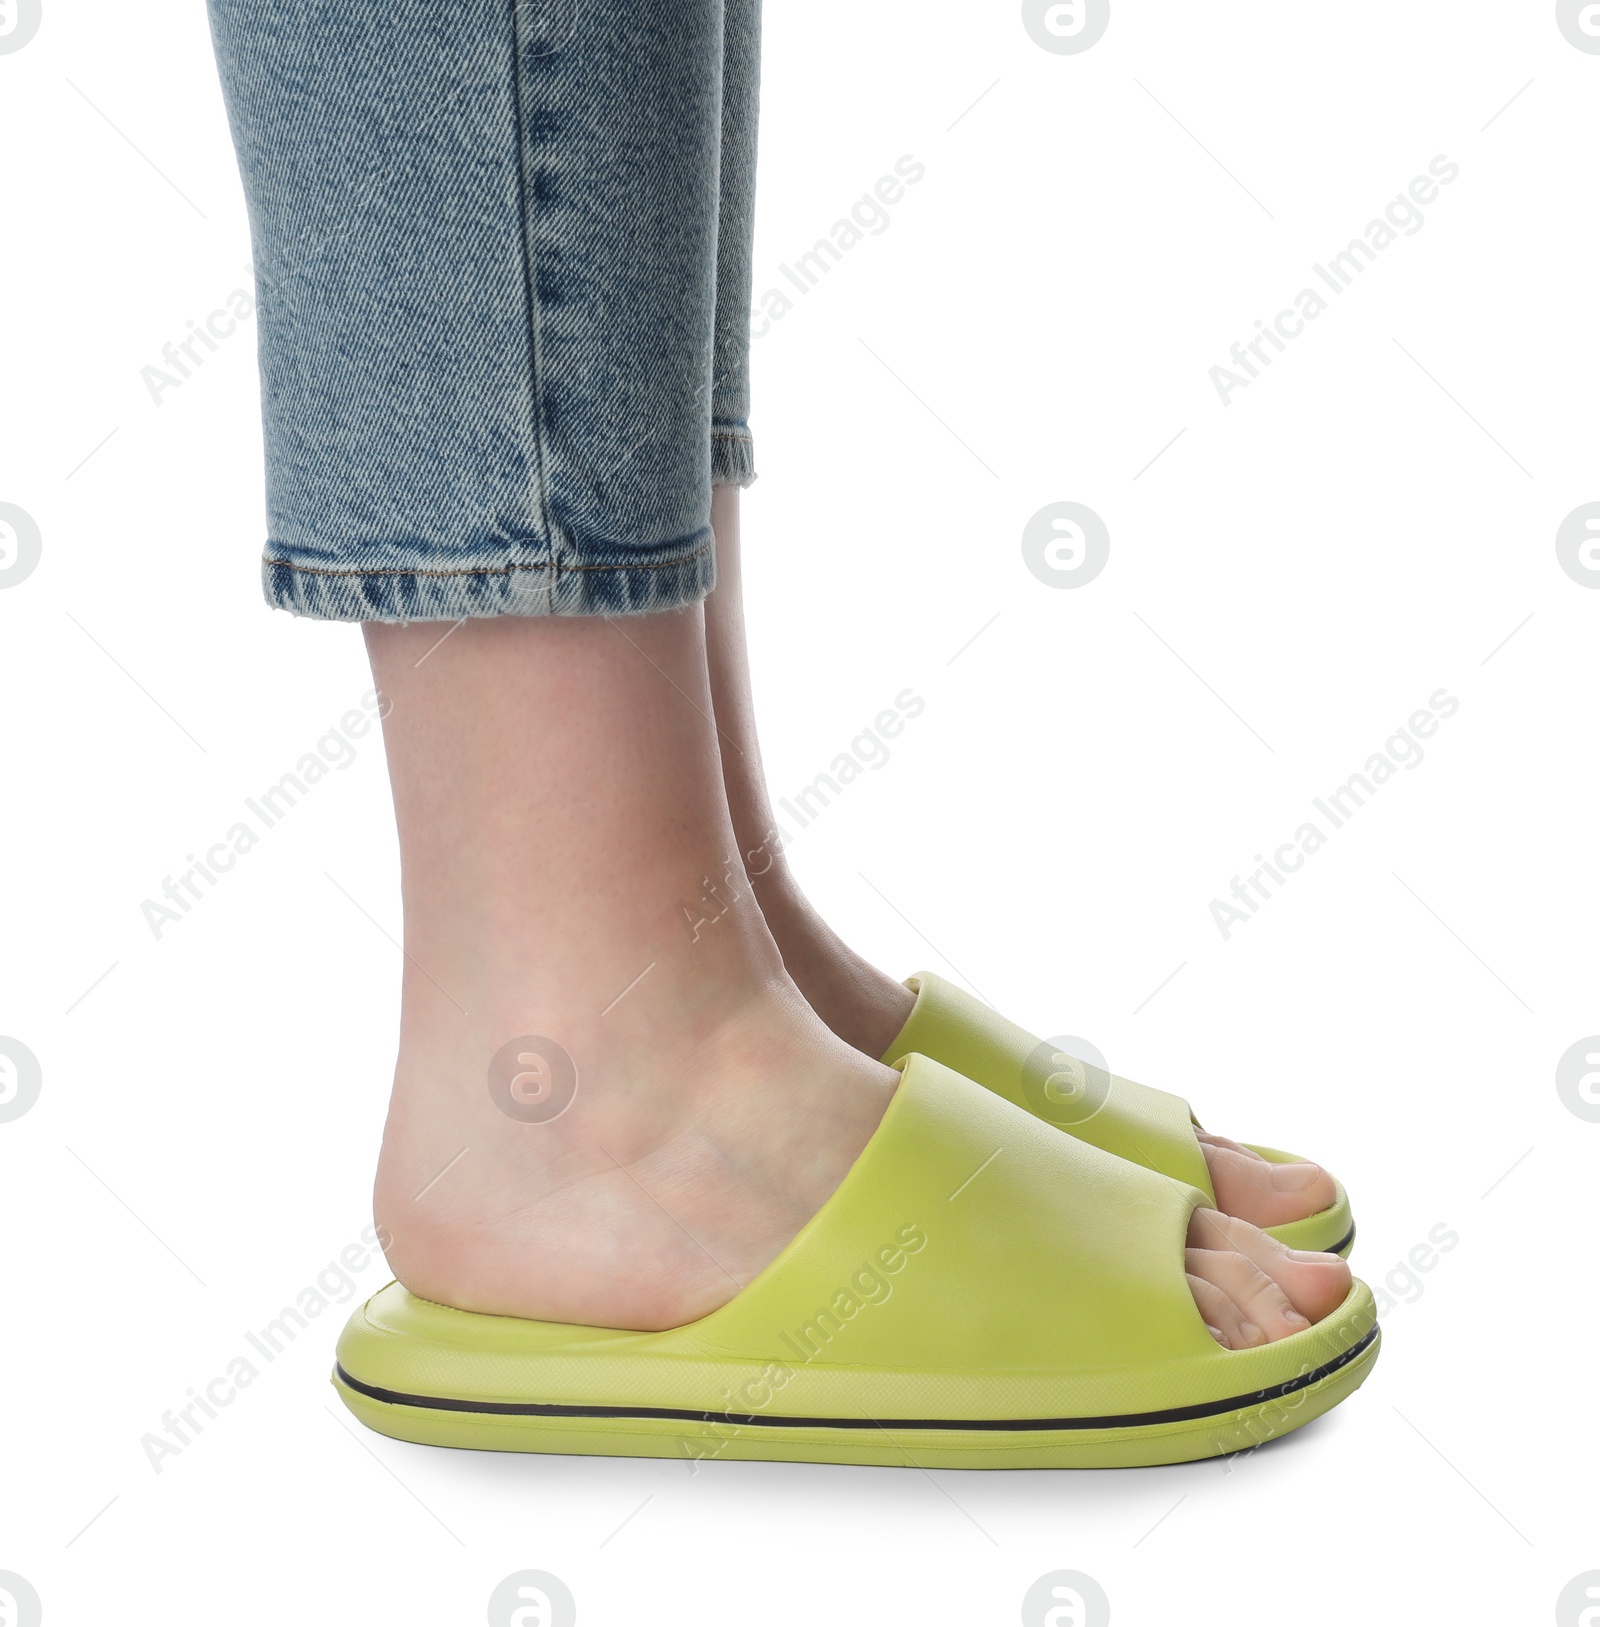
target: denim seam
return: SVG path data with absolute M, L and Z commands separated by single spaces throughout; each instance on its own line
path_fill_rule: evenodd
M 290 561 L 266 556 L 263 563 L 303 574 L 337 577 L 397 576 L 447 578 L 451 577 L 501 575 L 517 571 L 551 570 L 560 573 L 611 571 L 641 571 L 663 569 L 695 562 L 714 550 L 714 544 L 707 544 L 689 555 L 647 563 L 599 564 L 570 564 L 559 562 L 536 562 L 442 570 L 383 568 L 340 570 L 300 565 Z
M 532 223 L 528 206 L 528 180 L 526 131 L 524 115 L 524 0 L 510 0 L 513 56 L 511 89 L 516 151 L 517 200 L 526 321 L 530 356 L 529 409 L 536 470 L 535 486 L 536 500 L 545 532 L 545 543 L 554 566 L 559 550 L 557 527 L 550 508 L 550 466 L 543 392 L 544 369 L 537 297 L 537 268 L 532 237 Z
M 712 440 L 732 440 L 753 444 L 753 436 L 749 434 L 727 431 L 711 430 L 711 436 Z

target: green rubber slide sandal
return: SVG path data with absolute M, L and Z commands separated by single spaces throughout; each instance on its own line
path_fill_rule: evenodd
M 1102 1068 L 1070 1056 L 1005 1019 L 978 999 L 932 973 L 920 972 L 905 982 L 917 997 L 913 1010 L 883 1060 L 890 1065 L 915 1052 L 936 1059 L 1074 1137 L 1198 1188 L 1210 1207 L 1216 1202 L 1205 1159 L 1194 1133 L 1200 1124 L 1184 1099 L 1108 1073 Z M 1356 1232 L 1346 1191 L 1336 1179 L 1336 1199 L 1329 1207 L 1304 1219 L 1263 1229 L 1290 1248 L 1348 1255 Z M 1241 1143 L 1274 1163 L 1298 1162 L 1298 1156 L 1256 1144 Z
M 349 1411 L 376 1431 L 415 1442 L 503 1451 L 947 1467 L 1116 1467 L 1172 1463 L 1237 1452 L 1301 1427 L 1349 1395 L 1370 1373 L 1380 1341 L 1372 1292 L 1358 1281 L 1337 1312 L 1283 1341 L 1226 1351 L 1208 1335 L 1185 1280 L 1185 1230 L 1201 1192 L 1057 1131 L 938 1062 L 912 1055 L 880 1126 L 833 1196 L 774 1262 L 717 1312 L 667 1332 L 631 1332 L 468 1313 L 421 1300 L 392 1283 L 354 1314 L 339 1341 L 333 1382 Z

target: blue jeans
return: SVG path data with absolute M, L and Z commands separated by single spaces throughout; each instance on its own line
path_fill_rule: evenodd
M 269 534 L 263 569 L 269 603 L 325 620 L 398 621 L 515 615 L 648 613 L 703 597 L 715 583 L 710 487 L 755 477 L 748 421 L 748 354 L 760 0 L 209 0 L 213 34 L 251 219 L 258 289 Z

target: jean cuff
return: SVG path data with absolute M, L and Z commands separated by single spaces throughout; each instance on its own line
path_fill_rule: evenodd
M 749 487 L 756 477 L 752 438 L 748 430 L 742 427 L 714 425 L 711 434 L 712 484 Z
M 565 564 L 531 563 L 447 569 L 343 569 L 281 557 L 285 550 L 270 548 L 263 562 L 263 587 L 268 604 L 301 616 L 334 621 L 408 623 L 508 616 L 626 616 L 669 610 L 702 599 L 716 586 L 715 542 L 709 526 L 661 550 L 670 556 L 645 564 Z

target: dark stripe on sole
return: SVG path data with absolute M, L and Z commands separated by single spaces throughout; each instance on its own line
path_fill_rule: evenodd
M 995 1419 L 978 1420 L 834 1418 L 758 1414 L 746 1415 L 670 1408 L 478 1401 L 420 1396 L 370 1386 L 354 1378 L 336 1363 L 335 1376 L 352 1391 L 381 1403 L 450 1412 L 499 1416 L 655 1420 L 690 1423 L 793 1428 L 938 1430 L 1007 1432 L 1085 1430 L 1148 1426 L 1201 1419 L 1264 1404 L 1321 1382 L 1360 1357 L 1380 1336 L 1376 1324 L 1361 1340 L 1324 1366 L 1262 1391 L 1224 1400 L 1136 1414 L 1075 1418 Z

